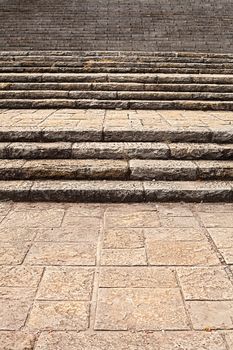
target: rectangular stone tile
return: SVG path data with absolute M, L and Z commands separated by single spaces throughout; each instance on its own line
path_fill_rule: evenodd
M 233 329 L 233 301 L 189 301 L 191 302 L 186 302 L 191 319 L 195 330 L 216 329 Z
M 137 249 L 104 249 L 102 250 L 101 259 L 101 265 L 105 265 L 124 266 L 132 266 L 143 265 L 147 265 L 147 261 L 145 249 L 143 248 L 139 248 Z
M 157 206 L 160 216 L 169 216 L 174 217 L 172 216 L 179 217 L 191 217 L 194 215 L 192 211 L 192 206 L 188 204 L 172 203 L 159 203 Z
M 40 281 L 43 272 L 43 268 L 41 267 L 33 267 L 21 265 L 22 266 L 1 266 L 0 269 L 0 287 L 12 287 L 27 288 L 25 287 L 35 288 L 37 287 Z
M 219 249 L 219 247 L 229 248 L 233 248 L 233 228 L 223 228 L 219 227 L 221 228 L 209 228 L 207 229 L 210 235 Z M 232 214 L 233 216 L 233 211 Z
M 146 238 L 150 238 L 154 240 L 158 240 L 183 241 L 198 241 L 205 240 L 206 238 L 203 231 L 202 233 L 202 227 L 190 227 L 186 228 L 182 227 L 161 227 L 157 228 L 145 228 L 144 231 Z
M 66 267 L 53 268 L 46 268 L 45 272 L 41 281 L 37 295 L 37 299 L 46 300 L 90 300 L 91 298 L 92 288 L 94 276 L 94 270 L 78 268 Z
M 233 210 L 233 203 L 199 203 L 201 204 L 196 204 L 196 206 L 195 206 L 199 213 L 200 212 L 214 212 L 218 213 L 223 212 L 232 212 Z
M 3 350 L 33 350 L 35 341 L 35 336 L 32 334 L 28 332 L 22 331 L 16 331 L 18 332 L 12 331 L 0 331 L 0 349 Z
M 178 268 L 177 270 L 178 276 L 185 300 L 223 300 L 232 299 L 233 293 L 233 285 L 224 269 L 221 267 L 213 267 L 201 268 Z
M 0 241 L 10 242 L 11 241 L 29 241 L 33 240 L 36 235 L 38 231 L 39 230 L 35 228 L 19 227 L 15 227 L 11 226 L 13 227 L 6 227 L 0 228 Z
M 3 330 L 18 330 L 22 327 L 23 327 L 25 322 L 31 305 L 30 301 L 14 300 L 0 299 L 0 329 Z
M 54 242 L 93 242 L 93 243 L 97 242 L 99 233 L 99 227 L 95 227 L 91 225 L 91 227 L 87 225 L 80 228 L 74 225 L 72 226 L 67 226 L 56 228 L 51 228 L 37 229 L 37 234 L 35 240 L 35 241 Z
M 12 211 L 8 214 L 1 224 L 1 228 L 4 227 L 25 227 L 29 228 L 38 227 L 59 227 L 63 218 L 64 214 L 64 209 L 58 209 L 54 210 L 49 208 L 48 210 L 42 210 Z
M 78 244 L 62 243 L 40 243 L 38 242 L 33 245 L 30 250 L 26 259 L 25 263 L 29 265 L 95 265 L 95 252 L 96 250 L 94 244 L 82 242 Z
M 33 300 L 35 296 L 36 292 L 36 288 L 32 288 L 28 287 L 29 288 L 15 287 L 0 287 L 0 299 L 4 299 L 17 300 L 24 301 Z
M 72 203 L 66 212 L 66 217 L 68 217 L 70 215 L 82 216 L 95 217 L 101 217 L 104 210 L 103 206 L 99 204 L 85 203 Z
M 151 236 L 146 240 L 146 242 L 148 261 L 150 265 L 209 265 L 216 265 L 220 264 L 219 260 L 211 248 L 206 242 L 200 241 L 201 242 L 193 241 L 167 241 L 165 240 L 161 241 L 152 239 Z
M 38 331 L 43 330 L 84 330 L 88 328 L 89 307 L 88 303 L 80 301 L 36 301 L 33 307 L 27 322 L 27 328 Z
M 122 214 L 129 213 L 137 213 L 141 214 L 141 212 L 157 212 L 157 204 L 155 203 L 110 203 L 112 204 L 107 204 L 106 211 L 105 209 L 106 216 L 115 216 L 120 213 Z
M 220 212 L 222 213 L 215 213 L 217 212 L 212 213 L 200 212 L 198 214 L 202 221 L 205 226 L 209 228 L 220 227 L 224 228 L 225 227 L 229 227 L 233 228 L 233 217 L 232 212 L 226 213 Z
M 187 227 L 191 228 L 194 227 L 198 227 L 200 226 L 196 218 L 188 216 L 189 217 L 175 216 L 166 216 L 160 215 L 160 218 L 161 226 L 168 227 Z
M 159 220 L 158 213 L 155 211 L 145 211 L 141 210 L 143 211 L 138 211 L 134 213 L 121 213 L 113 215 L 109 214 L 110 213 L 106 214 L 105 223 L 106 223 L 106 227 L 133 227 L 138 228 L 143 227 L 157 227 L 160 225 Z
M 0 247 L 0 265 L 18 265 L 22 263 L 29 249 L 30 245 L 28 242 L 23 243 L 21 242 L 10 242 L 12 243 L 6 242 L 1 242 Z
M 144 234 L 142 229 L 134 228 L 122 228 L 118 229 L 109 229 L 104 232 L 103 237 L 103 248 L 117 249 L 126 248 L 131 249 L 144 247 Z
M 109 288 L 168 288 L 177 287 L 177 283 L 174 271 L 167 268 L 141 267 L 108 267 L 104 268 L 101 268 L 99 286 Z
M 143 350 L 222 350 L 228 350 L 224 341 L 220 334 L 208 332 L 196 332 L 184 331 L 180 332 L 176 331 L 169 332 L 124 332 L 119 331 L 115 332 L 110 331 L 106 332 L 99 331 L 94 333 L 72 332 L 44 332 L 40 334 L 39 339 L 36 344 L 35 350 L 81 350 L 85 349 L 98 350 L 108 350 L 112 349 L 117 350 Z M 13 348 L 12 350 L 25 350 L 20 348 L 18 349 Z
M 65 215 L 64 219 L 62 223 L 62 228 L 73 227 L 78 231 L 85 231 L 94 234 L 99 234 L 101 226 L 101 220 L 100 218 L 89 216 L 91 217 L 85 216 L 78 216 L 77 213 L 73 212 L 67 211 Z
M 155 289 L 149 288 L 108 288 L 104 289 L 100 289 L 99 294 L 97 308 L 97 313 L 95 327 L 96 330 L 156 330 L 189 329 L 189 326 L 182 299 L 179 289 L 177 288 L 170 289 L 166 288 L 159 288 Z

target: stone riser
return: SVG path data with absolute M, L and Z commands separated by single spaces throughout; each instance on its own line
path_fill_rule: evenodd
M 106 100 L 84 99 L 80 100 L 76 99 L 11 99 L 0 99 L 0 108 L 14 108 L 18 109 L 23 108 L 23 109 L 38 108 L 79 108 L 83 109 L 87 108 L 100 109 L 138 109 L 149 110 L 169 109 L 204 110 L 224 110 L 233 111 L 233 101 L 204 101 L 199 100 L 195 101 L 184 100 L 174 101 L 159 100 L 155 101 L 145 100 L 136 100 L 132 101 L 124 100 Z
M 0 73 L 46 73 L 137 73 L 141 74 L 147 73 L 180 74 L 223 74 L 228 75 L 233 74 L 233 69 L 221 68 L 171 68 L 163 68 L 151 67 L 145 68 L 141 67 L 91 67 L 93 66 L 87 67 L 78 68 L 58 67 L 20 67 L 0 67 Z
M 24 127 L 0 128 L 0 141 L 3 142 L 80 142 L 97 142 L 101 141 L 108 142 L 181 142 L 208 143 L 233 143 L 233 129 L 227 126 L 225 127 L 211 129 L 207 127 L 191 128 L 172 127 L 144 128 L 143 130 L 137 129 L 133 130 L 130 128 L 121 128 L 121 130 L 115 130 L 110 128 L 106 128 L 97 130 L 91 129 L 68 128 L 48 127 L 36 128 Z
M 44 90 L 36 91 L 30 91 L 26 90 L 24 91 L 0 91 L 0 100 L 5 99 L 24 99 L 26 103 L 26 101 L 32 99 L 55 99 L 80 100 L 84 99 L 105 100 L 149 100 L 150 102 L 158 100 L 171 101 L 177 100 L 206 101 L 233 101 L 233 93 L 190 92 L 159 92 L 141 91 L 137 92 L 119 91 L 64 91 L 57 90 L 51 91 Z
M 233 85 L 209 84 L 160 84 L 128 83 L 54 83 L 22 83 L 6 82 L 4 83 L 0 83 L 0 91 L 16 91 L 20 90 L 27 91 L 35 91 L 48 90 L 52 91 L 55 90 L 59 91 L 64 90 L 68 92 L 73 90 L 78 91 L 138 91 L 142 92 L 147 91 L 153 91 L 184 92 L 208 92 L 229 93 L 233 93 Z
M 150 202 L 172 201 L 193 202 L 233 202 L 233 182 L 214 182 L 210 181 L 206 182 L 175 182 L 154 182 L 146 181 L 148 182 L 133 181 L 129 182 L 125 181 L 6 181 L 0 181 L 0 200 L 27 201 L 42 201 L 65 202 Z
M 126 160 L 129 159 L 172 159 L 177 160 L 181 159 L 188 160 L 202 159 L 211 160 L 229 160 L 233 159 L 233 144 L 215 144 L 209 143 L 205 144 L 189 143 L 169 143 L 131 142 L 123 143 L 125 142 L 84 142 L 74 143 L 66 142 L 40 143 L 42 142 L 34 143 L 17 142 L 15 143 L 0 143 L 0 159 L 113 159 L 111 160 L 122 159 Z
M 57 180 L 55 179 L 70 180 L 153 180 L 159 181 L 163 180 L 170 181 L 183 181 L 188 180 L 192 181 L 207 180 L 233 180 L 233 161 L 214 161 L 162 160 L 141 160 L 135 159 L 127 161 L 122 160 L 78 159 L 23 160 L 10 160 L 0 160 L 0 180 L 22 180 L 31 179 L 35 180 L 40 179 Z
M 97 83 L 95 82 L 105 83 L 109 82 L 116 83 L 142 83 L 146 84 L 150 83 L 157 84 L 173 84 L 171 83 L 180 84 L 194 84 L 192 83 L 201 84 L 229 84 L 233 85 L 233 75 L 217 75 L 205 74 L 201 75 L 197 74 L 133 74 L 127 73 L 123 74 L 91 73 L 80 73 L 76 74 L 68 73 L 46 73 L 42 74 L 38 73 L 19 73 L 15 74 L 11 73 L 0 73 L 0 79 L 1 83 L 20 82 L 56 82 L 54 83 L 63 82 L 83 83 L 86 82 Z

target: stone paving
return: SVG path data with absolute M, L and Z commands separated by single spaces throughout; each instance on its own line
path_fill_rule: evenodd
M 0 46 L 1 50 L 89 50 L 117 50 L 172 51 L 233 52 L 232 37 L 233 9 L 231 1 L 227 0 L 197 0 L 193 1 L 181 0 L 116 0 L 88 0 L 84 1 L 76 0 L 69 1 L 65 0 L 9 1 L 0 0 Z
M 104 204 L 22 203 L 0 202 L 0 350 L 55 350 L 107 349 L 134 350 L 139 349 L 182 350 L 229 350 L 233 348 L 233 204 L 174 204 L 168 203 L 148 204 Z
M 53 128 L 67 129 L 74 130 L 78 129 L 82 130 L 107 131 L 142 130 L 159 128 L 160 130 L 164 129 L 179 128 L 198 128 L 201 130 L 206 130 L 219 128 L 231 130 L 233 127 L 233 111 L 209 111 L 167 110 L 131 110 L 79 109 L 0 109 L 0 130 L 4 128 L 36 128 L 53 130 Z

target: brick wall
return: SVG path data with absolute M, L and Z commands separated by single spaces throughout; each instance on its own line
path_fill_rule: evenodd
M 91 0 L 0 0 L 0 50 L 49 50 L 64 49 L 71 50 L 127 50 L 160 51 L 191 51 L 214 52 L 233 52 L 233 11 L 232 0 Z

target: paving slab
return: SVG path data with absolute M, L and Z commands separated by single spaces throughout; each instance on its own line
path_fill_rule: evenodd
M 231 204 L 181 203 L 137 203 L 133 204 L 95 203 L 19 203 L 1 202 L 0 247 L 2 251 L 0 263 L 0 348 L 6 350 L 49 350 L 106 349 L 135 350 L 139 347 L 148 350 L 157 349 L 168 350 L 180 349 L 189 350 L 230 350 L 232 345 L 233 274 L 232 257 L 232 229 L 231 219 L 233 208 Z M 16 229 L 13 223 L 14 219 L 17 224 Z

